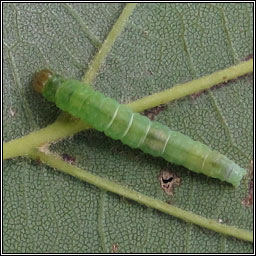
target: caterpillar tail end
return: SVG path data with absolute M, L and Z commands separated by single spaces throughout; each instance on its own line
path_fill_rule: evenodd
M 247 173 L 245 169 L 242 168 L 235 164 L 234 163 L 234 167 L 232 171 L 232 175 L 230 175 L 230 176 L 226 181 L 230 183 L 237 188 L 240 184 L 241 181 L 245 175 Z
M 238 176 L 240 177 L 236 180 L 238 181 L 233 181 L 233 185 L 237 188 L 240 184 L 241 181 L 246 173 L 247 173 L 246 170 L 245 170 L 241 168 L 240 173 Z
M 46 69 L 43 69 L 36 73 L 33 79 L 32 86 L 35 91 L 42 94 L 45 86 L 49 80 L 50 79 L 52 78 L 53 74 L 50 70 Z

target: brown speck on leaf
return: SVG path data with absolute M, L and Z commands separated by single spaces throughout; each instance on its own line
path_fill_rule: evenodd
M 154 120 L 155 116 L 156 116 L 161 112 L 167 108 L 167 106 L 165 105 L 160 105 L 158 106 L 157 106 L 153 108 L 143 111 L 143 113 L 142 114 L 146 116 L 152 121 Z
M 48 69 L 45 69 L 41 70 L 35 74 L 33 80 L 32 85 L 35 91 L 42 93 L 46 84 L 47 84 L 48 80 L 52 77 L 53 73 L 49 70 Z
M 63 155 L 62 153 L 62 158 L 64 161 L 69 163 L 70 164 L 74 164 L 76 160 L 76 158 L 69 155 L 65 153 Z
M 253 58 L 253 54 L 248 54 L 250 55 L 246 56 L 244 60 L 246 61 Z
M 172 173 L 166 170 L 164 170 L 159 174 L 158 179 L 160 181 L 160 185 L 162 189 L 163 189 L 165 193 L 171 196 L 173 195 L 174 187 L 180 185 L 181 181 L 180 177 L 179 177 Z
M 151 70 L 147 70 L 150 75 L 153 75 L 153 72 Z
M 193 99 L 195 99 L 205 92 L 207 90 L 203 90 L 201 91 L 190 95 L 190 97 Z
M 118 245 L 117 244 L 113 244 L 112 247 L 112 253 L 117 253 L 118 251 Z
M 143 34 L 146 36 L 148 36 L 149 32 L 148 31 L 144 31 Z
M 252 206 L 253 204 L 253 199 L 254 185 L 253 168 L 253 161 L 251 161 L 250 172 L 249 174 L 251 178 L 250 179 L 248 185 L 248 195 L 243 199 L 242 204 L 243 205 L 247 207 Z
M 36 166 L 40 165 L 41 163 L 41 161 L 39 157 L 37 157 L 33 160 L 35 161 L 32 161 L 32 164 Z

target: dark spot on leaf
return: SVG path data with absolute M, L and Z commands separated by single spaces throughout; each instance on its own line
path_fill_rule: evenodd
M 39 157 L 37 157 L 33 163 L 35 164 L 33 165 L 37 165 L 36 166 L 41 164 L 41 161 Z
M 163 183 L 167 183 L 172 181 L 173 179 L 173 177 L 171 177 L 167 179 L 164 179 L 162 176 L 162 179 Z
M 156 116 L 161 112 L 167 108 L 167 106 L 165 105 L 161 105 L 157 106 L 153 108 L 143 111 L 142 114 L 146 116 L 152 121 L 154 120 L 155 116 Z
M 253 54 L 248 54 L 250 55 L 246 56 L 244 60 L 246 61 L 253 58 Z
M 112 253 L 117 253 L 118 251 L 118 245 L 117 244 L 113 244 L 112 247 Z
M 143 34 L 146 36 L 148 36 L 149 32 L 148 34 L 148 31 L 143 31 Z
M 201 92 L 194 93 L 189 96 L 193 99 L 193 100 L 200 96 L 204 91 L 199 91 Z
M 204 90 L 199 92 L 198 92 L 190 95 L 192 99 L 196 99 L 198 97 L 202 94 L 206 92 L 206 90 Z
M 76 158 L 69 155 L 65 153 L 62 154 L 62 159 L 66 162 L 68 162 L 70 164 L 74 164 L 76 159 Z
M 153 75 L 153 72 L 152 71 L 148 69 L 147 71 L 149 75 Z
M 162 189 L 163 189 L 165 193 L 171 196 L 173 195 L 174 187 L 180 185 L 181 181 L 180 177 L 179 177 L 172 173 L 167 170 L 164 170 L 159 174 L 158 179 L 160 181 L 160 185 Z

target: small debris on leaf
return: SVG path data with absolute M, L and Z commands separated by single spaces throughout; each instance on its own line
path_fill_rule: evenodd
M 70 164 L 74 164 L 76 160 L 76 158 L 69 155 L 65 153 L 62 154 L 62 159 L 66 162 Z
M 146 116 L 152 121 L 154 120 L 155 116 L 156 116 L 161 112 L 167 108 L 167 105 L 161 105 L 157 106 L 153 108 L 143 111 L 143 113 L 142 114 Z
M 113 244 L 112 247 L 112 253 L 117 253 L 118 251 L 118 245 L 117 244 Z
M 167 194 L 171 196 L 173 195 L 173 191 L 175 186 L 179 186 L 181 182 L 181 178 L 172 173 L 168 171 L 164 170 L 165 171 L 162 171 L 158 177 L 158 179 L 160 182 L 161 187 L 164 191 Z

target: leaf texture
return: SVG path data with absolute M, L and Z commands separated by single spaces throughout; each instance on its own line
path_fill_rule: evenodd
M 254 250 L 252 244 L 212 232 L 143 206 L 85 183 L 28 159 L 16 158 L 4 162 L 3 179 L 3 252 L 8 253 L 95 253 L 112 252 L 114 247 L 119 253 L 150 253 L 250 253 Z M 249 3 L 225 3 L 206 4 L 186 3 L 148 4 L 137 5 L 124 30 L 113 46 L 93 84 L 95 88 L 120 102 L 125 103 L 230 66 L 244 60 L 253 53 L 253 5 Z M 56 119 L 59 110 L 31 90 L 31 80 L 35 72 L 43 68 L 49 68 L 65 76 L 81 79 L 90 62 L 124 8 L 123 4 L 61 3 L 3 3 L 3 34 L 4 38 L 3 55 L 4 64 L 3 103 L 4 142 L 26 135 L 32 131 L 45 127 Z M 181 178 L 181 185 L 174 190 L 174 196 L 170 198 L 161 188 L 157 176 L 167 164 L 164 160 L 145 155 L 138 150 L 133 150 L 93 130 L 88 130 L 50 146 L 52 150 L 60 155 L 67 154 L 75 159 L 75 164 L 94 173 L 122 184 L 147 195 L 170 203 L 203 216 L 218 220 L 226 224 L 253 230 L 253 207 L 246 207 L 241 203 L 248 193 L 249 174 L 238 189 L 214 179 L 191 173 L 184 168 L 168 164 L 167 168 Z M 224 154 L 244 168 L 249 169 L 253 153 L 253 75 L 247 75 L 194 97 L 189 97 L 170 103 L 154 119 L 168 126 L 206 144 Z

